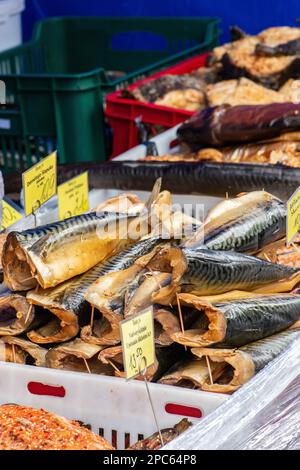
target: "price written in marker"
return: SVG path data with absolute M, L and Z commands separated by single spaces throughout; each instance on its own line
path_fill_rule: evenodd
M 89 210 L 88 193 L 88 172 L 84 172 L 78 176 L 58 186 L 58 197 L 59 219 L 63 220 L 66 218 L 74 216 L 79 215 Z
M 48 156 L 23 173 L 22 175 L 24 194 L 25 215 L 27 216 L 35 212 L 39 207 L 56 194 L 57 190 L 57 153 L 53 152 Z
M 122 321 L 120 325 L 121 332 L 124 366 L 126 378 L 130 379 L 138 375 L 150 366 L 154 364 L 155 360 L 154 332 L 153 319 L 153 309 L 151 307 L 130 319 Z
M 292 242 L 295 237 L 300 230 L 300 186 L 293 194 L 290 198 L 287 203 L 287 220 L 286 237 L 286 241 L 287 245 Z
M 0 231 L 2 231 L 11 226 L 15 223 L 22 219 L 22 215 L 14 206 L 12 202 L 8 199 L 3 199 L 2 202 L 2 221 L 0 229 Z

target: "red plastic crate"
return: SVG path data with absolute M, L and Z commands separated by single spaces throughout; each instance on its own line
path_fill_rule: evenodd
M 117 156 L 131 148 L 139 144 L 138 139 L 138 130 L 134 120 L 141 115 L 142 122 L 155 126 L 160 126 L 166 130 L 182 122 L 192 115 L 194 112 L 174 108 L 141 102 L 134 100 L 121 98 L 121 89 L 106 96 L 106 116 L 113 132 L 113 144 L 112 157 Z M 128 87 L 129 90 L 133 89 L 158 77 L 167 74 L 182 74 L 190 72 L 205 65 L 205 61 L 208 53 L 188 59 L 176 65 L 163 70 L 154 74 L 146 79 L 141 80 Z

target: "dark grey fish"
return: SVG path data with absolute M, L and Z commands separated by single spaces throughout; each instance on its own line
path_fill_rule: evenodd
M 195 324 L 190 330 L 175 333 L 171 336 L 175 341 L 186 346 L 194 347 L 215 345 L 219 348 L 235 348 L 266 337 L 281 331 L 287 328 L 300 319 L 300 296 L 293 294 L 283 294 L 258 296 L 235 300 L 213 305 L 213 304 L 206 302 L 195 296 L 187 294 L 180 294 L 179 297 L 181 301 L 187 305 L 191 305 L 198 308 L 200 320 L 206 316 L 208 320 L 207 326 Z

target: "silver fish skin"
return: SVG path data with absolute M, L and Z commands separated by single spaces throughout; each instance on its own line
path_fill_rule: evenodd
M 288 278 L 298 273 L 297 269 L 272 263 L 250 256 L 240 253 L 201 249 L 197 250 L 192 250 L 184 248 L 183 253 L 187 262 L 187 268 L 180 282 L 182 290 L 182 292 L 197 292 L 197 295 L 208 295 L 214 293 L 221 293 L 233 290 L 253 290 L 258 287 Z
M 41 289 L 28 292 L 27 297 L 27 301 L 35 305 L 39 305 L 45 309 L 51 311 L 61 320 L 62 324 L 67 326 L 66 332 L 67 336 L 63 334 L 64 326 L 59 332 L 59 336 L 49 338 L 49 342 L 58 341 L 66 341 L 77 334 L 79 327 L 86 325 L 90 321 L 91 311 L 90 305 L 84 298 L 86 292 L 91 285 L 98 279 L 105 274 L 129 267 L 135 262 L 137 258 L 151 251 L 156 244 L 160 242 L 158 238 L 147 238 L 113 256 L 105 261 L 97 265 L 87 272 L 53 288 L 43 290 Z M 72 330 L 68 327 L 71 323 L 75 324 Z M 47 337 L 42 341 L 47 343 Z
M 274 359 L 290 345 L 296 338 L 300 338 L 300 329 L 289 329 L 248 344 L 238 349 L 242 351 L 250 356 L 254 364 L 256 373 L 263 368 L 270 362 Z
M 111 228 L 115 224 L 119 233 L 125 234 L 125 225 L 137 217 L 133 215 L 108 213 L 97 214 L 93 213 L 88 213 L 51 224 L 22 232 L 10 232 L 5 243 L 2 256 L 4 277 L 6 284 L 13 290 L 27 290 L 36 286 L 37 281 L 44 288 L 52 287 L 91 268 L 104 259 L 117 248 L 128 245 L 129 241 L 128 237 L 122 235 L 119 240 L 116 234 L 114 239 L 110 239 L 106 229 L 111 224 Z M 81 260 L 77 257 L 75 253 L 81 253 Z M 68 259 L 68 263 L 60 261 L 64 258 Z
M 204 225 L 193 237 L 183 245 L 189 248 L 206 247 L 209 249 L 230 251 L 231 250 L 240 252 L 255 253 L 267 245 L 285 236 L 286 230 L 286 204 L 268 193 L 261 191 L 256 191 L 234 199 L 222 202 L 213 208 Z
M 278 295 L 269 296 L 260 296 L 256 298 L 242 299 L 239 301 L 228 302 L 214 306 L 221 311 L 226 319 L 227 325 L 225 339 L 216 347 L 239 347 L 254 341 L 262 339 L 287 328 L 300 319 L 300 296 L 290 294 Z

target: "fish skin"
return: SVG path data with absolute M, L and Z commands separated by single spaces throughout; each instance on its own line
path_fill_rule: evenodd
M 194 250 L 186 248 L 171 247 L 162 249 L 150 262 L 150 267 L 158 270 L 160 265 L 172 272 L 172 280 L 169 286 L 163 288 L 153 296 L 153 301 L 166 306 L 175 301 L 176 293 L 181 292 L 191 293 L 201 296 L 220 294 L 236 290 L 243 291 L 250 291 L 260 293 L 271 293 L 291 291 L 300 280 L 300 270 L 293 268 L 268 262 L 249 255 L 230 251 L 220 251 L 201 248 Z
M 295 339 L 300 337 L 300 328 L 294 329 L 289 329 L 248 344 L 239 348 L 239 350 L 249 355 L 254 363 L 256 373 L 264 367 L 282 352 L 286 349 L 289 344 Z
M 145 211 L 135 214 L 125 214 L 105 212 L 100 213 L 90 212 L 32 230 L 21 232 L 10 232 L 4 245 L 2 259 L 5 283 L 11 290 L 28 290 L 35 287 L 37 283 L 43 288 L 53 287 L 69 279 L 85 272 L 114 253 L 144 237 L 149 234 L 149 223 L 153 214 L 159 214 L 161 200 L 160 195 L 161 179 L 159 178 L 155 183 L 148 199 L 145 204 Z
M 183 276 L 181 281 L 182 291 L 187 292 L 197 292 L 198 295 L 207 295 L 215 293 L 221 293 L 232 290 L 254 290 L 259 287 L 273 282 L 279 281 L 299 272 L 299 270 L 292 268 L 268 262 L 255 257 L 233 252 L 226 252 L 214 250 L 207 250 L 203 249 L 195 250 L 184 249 L 183 252 L 187 262 L 187 269 Z
M 140 241 L 135 245 L 131 246 L 101 263 L 97 265 L 89 271 L 53 288 L 43 290 L 39 289 L 38 291 L 34 290 L 27 293 L 27 301 L 35 305 L 38 305 L 50 311 L 55 315 L 65 324 L 67 329 L 70 324 L 74 324 L 75 329 L 72 329 L 72 336 L 65 336 L 61 335 L 54 340 L 60 342 L 65 341 L 70 339 L 78 333 L 80 327 L 87 325 L 90 319 L 91 311 L 91 306 L 85 299 L 85 295 L 90 286 L 102 276 L 105 274 L 129 267 L 135 262 L 137 258 L 151 251 L 156 244 L 159 243 L 159 239 L 153 237 Z M 53 336 L 50 338 L 48 342 L 53 342 Z M 47 342 L 45 338 L 40 340 L 44 343 Z M 35 342 L 38 337 L 35 336 Z
M 206 329 L 192 328 L 187 331 L 173 334 L 172 337 L 175 341 L 187 346 L 195 347 L 200 346 L 204 347 L 214 345 L 218 348 L 237 348 L 279 332 L 289 327 L 300 319 L 300 296 L 295 294 L 267 295 L 241 299 L 213 305 L 203 301 L 200 297 L 187 294 L 180 294 L 179 296 L 182 301 L 188 304 L 192 304 L 208 317 L 209 321 L 209 325 Z
M 227 321 L 226 335 L 223 342 L 217 346 L 222 347 L 238 347 L 274 334 L 283 330 L 291 325 L 300 318 L 300 296 L 295 295 L 275 296 L 265 296 L 255 299 L 243 299 L 238 302 L 229 303 L 218 305 L 217 308 L 221 310 Z
M 191 352 L 198 358 L 208 357 L 212 367 L 219 363 L 219 375 L 215 377 L 213 372 L 213 379 L 214 383 L 212 384 L 207 380 L 201 386 L 202 390 L 206 391 L 222 393 L 231 393 L 235 391 L 248 381 L 258 372 L 281 353 L 295 340 L 300 338 L 300 328 L 293 329 L 289 329 L 248 344 L 238 349 L 192 348 Z M 224 372 L 227 364 L 233 368 L 233 374 L 227 383 L 219 383 L 222 378 L 222 363 Z
M 25 359 L 29 355 L 33 359 L 36 366 L 42 367 L 46 367 L 46 358 L 47 350 L 29 341 L 19 337 L 9 336 L 2 336 L 0 340 L 6 344 L 13 345 L 23 352 Z M 26 364 L 26 359 L 23 363 Z
M 211 210 L 204 222 L 204 226 L 188 241 L 183 246 L 190 248 L 197 248 L 198 245 L 210 249 L 254 253 L 260 250 L 266 245 L 279 239 L 286 235 L 286 205 L 276 197 L 264 191 L 254 191 L 230 200 L 222 201 Z
M 9 232 L 3 251 L 3 269 L 5 283 L 13 290 L 27 290 L 35 286 L 37 282 L 44 288 L 52 287 L 91 268 L 112 253 L 115 249 L 119 249 L 129 243 L 129 238 L 111 239 L 107 233 L 105 237 L 98 236 L 97 230 L 101 230 L 110 223 L 120 227 L 120 223 L 136 219 L 133 215 L 104 213 L 99 215 L 92 213 L 88 213 L 46 226 L 23 232 Z M 16 256 L 23 261 L 24 267 L 27 271 L 22 278 L 31 278 L 31 283 L 23 283 L 21 274 L 17 279 L 13 263 L 17 263 Z M 76 252 L 80 252 L 81 256 L 76 256 Z

